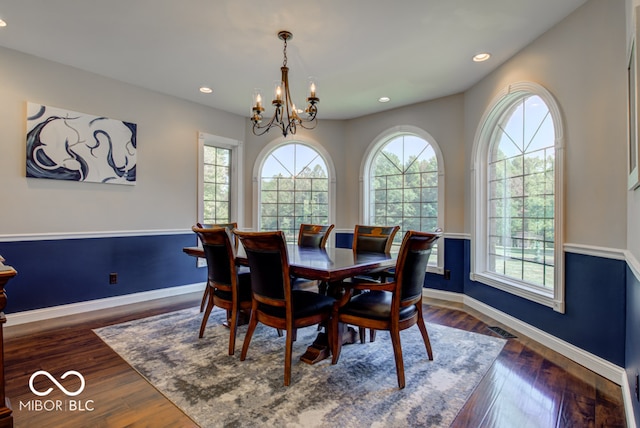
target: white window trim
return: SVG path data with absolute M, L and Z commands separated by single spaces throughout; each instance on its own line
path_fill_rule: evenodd
M 360 222 L 367 223 L 370 216 L 369 204 L 370 188 L 370 184 L 368 178 L 371 172 L 371 166 L 373 158 L 380 148 L 391 139 L 401 135 L 412 134 L 428 142 L 434 150 L 438 164 L 438 227 L 446 230 L 443 223 L 445 218 L 445 173 L 443 156 L 439 146 L 434 138 L 426 131 L 420 128 L 410 125 L 400 125 L 388 129 L 379 134 L 372 142 L 367 149 L 361 163 L 359 180 L 360 184 Z M 427 271 L 439 274 L 444 274 L 445 239 L 438 241 L 438 258 L 436 267 L 428 266 Z
M 241 141 L 202 132 L 198 132 L 198 163 L 197 167 L 198 175 L 198 182 L 197 215 L 199 223 L 203 221 L 204 213 L 204 170 L 203 166 L 204 160 L 204 145 L 230 149 L 232 151 L 231 158 L 231 181 L 230 204 L 230 221 L 237 221 L 239 229 L 243 225 L 244 213 L 244 208 L 243 199 L 241 196 L 243 188 L 243 171 L 244 157 L 243 144 Z
M 253 230 L 257 231 L 261 230 L 260 217 L 261 195 L 261 173 L 264 163 L 269 155 L 275 150 L 281 146 L 291 144 L 298 144 L 305 145 L 317 151 L 325 163 L 328 169 L 329 178 L 328 201 L 329 205 L 328 224 L 335 224 L 335 214 L 336 208 L 335 204 L 336 194 L 336 175 L 334 163 L 328 153 L 320 143 L 307 137 L 297 137 L 287 139 L 280 137 L 273 140 L 264 147 L 258 155 L 255 162 L 252 175 L 253 185 L 253 200 L 256 204 L 253 208 Z M 328 241 L 328 245 L 334 241 L 330 236 Z
M 508 86 L 498 93 L 485 111 L 475 135 L 471 161 L 471 234 L 470 279 L 499 289 L 552 308 L 559 313 L 565 313 L 564 256 L 564 200 L 563 189 L 564 163 L 563 159 L 564 143 L 562 116 L 555 98 L 543 86 L 530 82 L 520 82 Z M 555 216 L 554 220 L 555 234 L 554 250 L 555 254 L 554 289 L 552 293 L 516 280 L 511 280 L 486 270 L 488 249 L 487 234 L 487 198 L 488 186 L 487 177 L 488 153 L 491 142 L 491 137 L 498 122 L 506 112 L 505 107 L 528 95 L 537 95 L 546 103 L 554 123 L 555 137 Z

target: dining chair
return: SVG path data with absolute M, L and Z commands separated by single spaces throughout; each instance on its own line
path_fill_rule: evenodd
M 213 307 L 216 306 L 226 310 L 230 330 L 229 347 L 229 356 L 234 354 L 237 330 L 241 310 L 250 311 L 251 307 L 251 277 L 247 268 L 237 268 L 235 261 L 234 250 L 231 243 L 231 232 L 225 227 L 200 228 L 194 225 L 193 230 L 201 241 L 207 262 L 208 278 L 206 287 L 209 291 L 207 294 L 208 298 L 199 333 L 199 338 L 203 337 L 207 322 Z
M 207 228 L 222 227 L 227 229 L 230 233 L 237 228 L 237 222 L 224 223 L 212 224 L 211 223 L 205 224 L 197 222 L 195 227 L 202 228 Z M 208 298 L 209 294 L 209 287 L 205 287 L 201 301 L 200 312 L 203 312 L 205 304 Z M 237 252 L 239 242 L 237 237 L 233 234 L 234 246 Z
M 242 349 L 240 360 L 245 360 L 252 336 L 258 323 L 286 331 L 286 338 L 284 372 L 284 385 L 289 386 L 291 379 L 291 365 L 293 344 L 297 329 L 325 322 L 329 320 L 335 299 L 331 297 L 306 290 L 292 289 L 287 248 L 283 231 L 272 232 L 236 232 L 245 250 L 251 274 L 252 302 L 252 310 Z
M 297 242 L 298 246 L 308 248 L 319 248 L 324 249 L 330 234 L 335 225 L 333 224 L 328 225 L 310 224 L 301 224 L 299 229 L 298 240 Z M 294 289 L 301 288 L 317 287 L 322 294 L 326 293 L 327 284 L 319 281 L 310 281 L 304 278 L 299 278 L 292 274 L 292 286 Z
M 364 252 L 389 253 L 395 236 L 401 226 L 355 225 L 352 248 L 356 252 Z M 348 280 L 352 282 L 365 281 L 381 281 L 386 278 L 385 269 L 381 269 L 363 276 L 359 275 Z M 360 343 L 365 343 L 366 328 L 359 328 Z M 375 341 L 375 330 L 370 330 L 370 342 Z
M 399 332 L 417 324 L 419 328 L 424 342 L 429 360 L 433 360 L 433 354 L 427 330 L 423 319 L 422 294 L 426 269 L 433 245 L 442 234 L 410 231 L 404 235 L 396 264 L 396 276 L 393 282 L 356 282 L 345 286 L 345 294 L 335 303 L 331 320 L 332 364 L 337 364 L 341 351 L 341 341 L 336 339 L 340 336 L 340 323 L 352 324 L 361 327 L 389 331 L 393 347 L 399 389 L 405 388 L 404 366 Z M 364 293 L 353 295 L 355 289 L 370 290 Z
M 353 251 L 384 253 L 389 253 L 395 236 L 400 228 L 400 226 L 355 225 L 354 230 L 354 234 L 352 247 Z
M 298 246 L 305 247 L 322 248 L 326 248 L 326 243 L 331 232 L 335 225 L 333 224 L 328 225 L 306 224 L 301 224 L 299 229 L 298 240 Z

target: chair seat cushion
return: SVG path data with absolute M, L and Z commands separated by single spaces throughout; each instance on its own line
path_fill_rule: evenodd
M 335 300 L 334 298 L 310 291 L 300 290 L 292 290 L 292 295 L 293 315 L 294 319 L 307 317 L 322 312 L 331 312 Z M 264 305 L 260 305 L 260 310 L 270 315 L 281 318 L 285 318 L 285 309 L 281 308 Z
M 340 310 L 340 314 L 346 314 L 368 318 L 384 320 L 390 318 L 391 312 L 392 292 L 377 290 L 372 290 L 355 296 Z M 400 308 L 400 320 L 406 319 L 414 315 L 417 311 L 414 305 Z
M 238 277 L 239 293 L 239 301 L 250 301 L 252 297 L 251 292 L 251 280 L 250 273 L 247 269 L 247 271 L 239 271 Z M 226 300 L 232 300 L 231 292 L 219 289 L 215 289 L 214 294 L 219 298 Z

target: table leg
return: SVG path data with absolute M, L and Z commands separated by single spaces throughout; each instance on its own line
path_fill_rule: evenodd
M 249 311 L 242 309 L 239 313 L 238 322 L 238 326 L 240 326 L 248 324 L 250 316 L 250 311 Z M 231 311 L 227 311 L 227 319 L 223 321 L 222 325 L 228 328 L 230 328 L 229 317 L 230 319 Z
M 311 365 L 330 357 L 331 353 L 327 334 L 321 331 L 317 336 L 313 344 L 308 347 L 306 351 L 301 357 L 301 361 Z M 342 344 L 352 344 L 356 342 L 358 338 L 358 334 L 355 329 L 345 324 L 341 323 L 339 325 L 339 333 L 342 337 Z

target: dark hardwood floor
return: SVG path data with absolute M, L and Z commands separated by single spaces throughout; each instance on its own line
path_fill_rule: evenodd
M 140 304 L 72 316 L 46 322 L 7 328 L 5 336 L 6 392 L 12 403 L 15 427 L 191 427 L 198 426 L 148 383 L 92 332 L 94 328 L 199 305 L 201 295 L 190 295 Z M 621 390 L 619 386 L 527 338 L 519 337 L 509 340 L 494 364 L 453 423 L 453 427 L 626 427 Z M 492 320 L 459 305 L 434 301 L 424 307 L 427 321 L 488 335 L 496 335 L 487 327 L 496 325 L 509 330 Z M 36 410 L 35 397 L 29 386 L 30 377 L 38 370 L 47 370 L 57 379 L 71 369 L 82 374 L 86 381 L 85 389 L 76 397 L 68 397 L 56 388 L 47 397 L 39 397 L 44 409 Z M 53 385 L 52 381 L 41 375 L 34 379 L 35 390 L 42 391 Z M 70 375 L 63 383 L 69 391 L 76 391 L 81 387 L 79 378 Z M 74 409 L 55 409 L 56 400 L 67 402 L 75 398 Z

